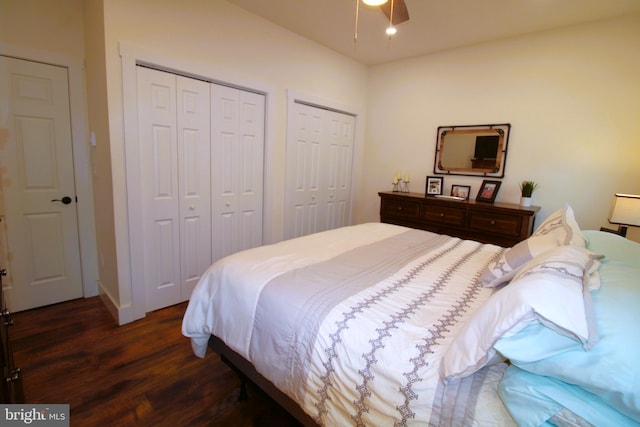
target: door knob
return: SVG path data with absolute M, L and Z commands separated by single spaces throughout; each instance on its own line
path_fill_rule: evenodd
M 57 201 L 61 202 L 66 205 L 71 203 L 72 202 L 72 198 L 68 196 L 65 196 L 60 199 L 52 199 L 51 202 Z

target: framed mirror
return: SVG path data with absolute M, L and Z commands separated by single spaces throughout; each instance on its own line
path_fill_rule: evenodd
M 443 174 L 477 176 L 482 176 L 500 178 L 504 178 L 508 142 L 511 124 L 474 125 L 466 126 L 443 126 L 438 128 L 435 156 L 434 169 L 434 174 Z

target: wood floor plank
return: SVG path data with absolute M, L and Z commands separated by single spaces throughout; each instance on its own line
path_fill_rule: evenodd
M 99 297 L 92 297 L 13 314 L 14 324 L 10 329 L 16 364 L 22 371 L 26 402 L 36 404 L 70 403 L 72 426 L 281 426 L 299 426 L 297 422 L 263 393 L 254 389 L 247 402 L 238 402 L 240 380 L 213 352 L 201 359 L 193 355 L 189 340 L 181 335 L 181 322 L 187 303 L 148 313 L 144 319 L 122 326 L 118 326 Z

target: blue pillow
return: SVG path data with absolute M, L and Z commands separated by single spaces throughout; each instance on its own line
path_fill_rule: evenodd
M 627 240 L 611 233 L 584 232 L 588 240 L 588 249 L 606 255 L 600 268 L 601 289 L 592 295 L 593 304 L 600 340 L 591 351 L 585 351 L 580 344 L 539 324 L 531 325 L 511 337 L 500 339 L 493 347 L 519 368 L 535 374 L 552 377 L 565 383 L 574 385 L 594 395 L 607 404 L 634 420 L 640 423 L 640 244 Z

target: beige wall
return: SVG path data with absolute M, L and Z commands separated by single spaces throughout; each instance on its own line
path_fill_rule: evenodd
M 0 0 L 0 42 L 39 50 L 47 52 L 63 54 L 82 59 L 84 55 L 83 20 L 83 0 Z
M 379 202 L 376 191 L 391 189 L 390 181 L 397 170 L 410 174 L 412 191 L 424 192 L 426 175 L 432 175 L 437 126 L 493 123 L 512 123 L 505 177 L 497 201 L 519 202 L 518 183 L 524 179 L 538 181 L 542 187 L 534 194 L 534 203 L 542 206 L 541 219 L 567 203 L 574 207 L 580 226 L 593 229 L 604 225 L 614 192 L 640 193 L 640 54 L 640 14 L 623 18 L 459 49 L 371 68 L 369 83 L 370 97 L 364 175 L 368 177 L 362 189 L 367 198 L 358 206 L 357 221 L 377 220 Z M 451 184 L 471 185 L 474 197 L 483 178 L 446 176 L 445 191 L 449 191 Z
M 113 192 L 111 162 L 107 88 L 103 4 L 103 0 L 86 0 L 84 4 L 84 16 L 86 48 L 85 53 L 87 99 L 90 128 L 95 137 L 95 146 L 91 148 L 91 164 L 93 185 L 96 196 L 95 201 L 96 230 L 98 245 L 98 262 L 100 274 L 100 288 L 110 300 L 120 302 L 120 296 L 118 270 L 118 258 L 116 254 L 115 227 L 115 216 L 112 199 Z

